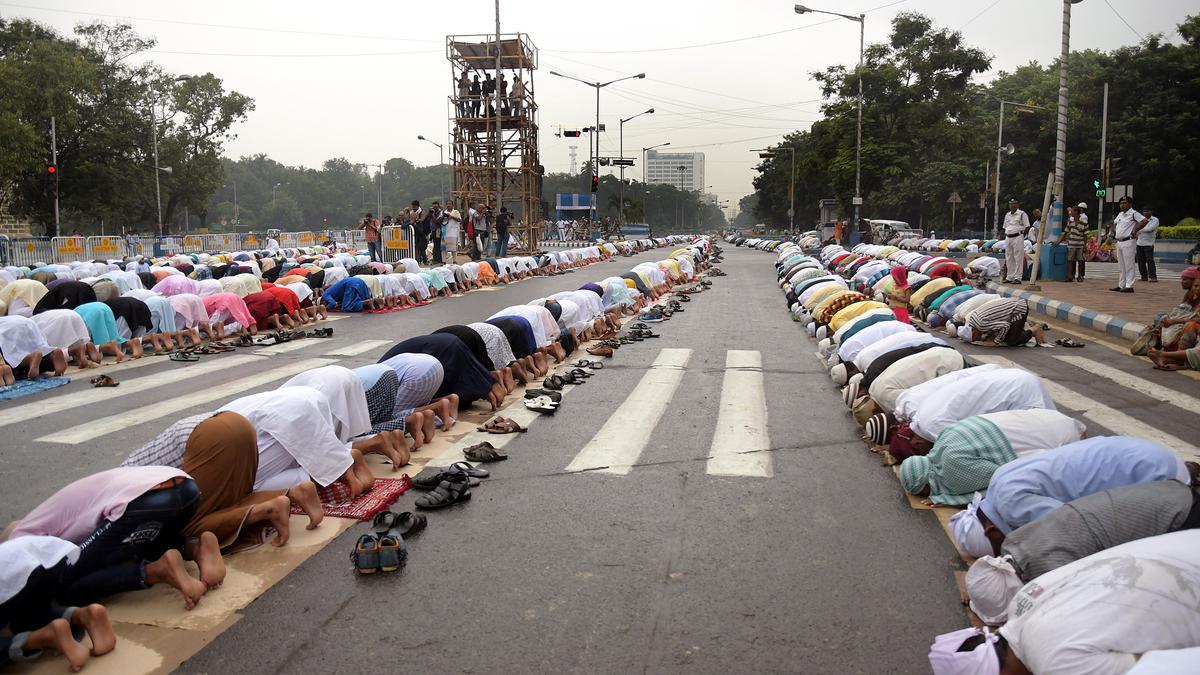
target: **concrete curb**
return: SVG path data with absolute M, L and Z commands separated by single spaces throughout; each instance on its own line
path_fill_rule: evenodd
M 1010 297 L 1019 297 L 1027 300 L 1031 310 L 1043 314 L 1088 328 L 1094 329 L 1125 340 L 1134 341 L 1146 327 L 1144 324 L 1122 319 L 1069 303 L 1055 300 L 1027 291 L 993 282 L 987 282 L 987 291 Z

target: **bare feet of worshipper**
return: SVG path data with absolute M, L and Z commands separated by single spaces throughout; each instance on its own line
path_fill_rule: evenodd
M 219 541 L 212 532 L 202 532 L 199 537 L 190 540 L 185 548 L 185 558 L 192 560 L 198 565 L 200 572 L 200 578 L 210 590 L 217 588 L 222 584 L 226 575 L 226 567 L 220 549 Z
M 425 415 L 421 412 L 416 411 L 405 417 L 405 427 L 406 431 L 413 439 L 412 451 L 418 450 L 423 446 L 426 440 L 424 429 Z
M 271 541 L 272 546 L 281 547 L 287 544 L 290 534 L 290 511 L 291 501 L 287 496 L 281 495 L 267 501 L 256 504 L 251 508 L 246 519 L 247 524 L 267 521 L 276 532 L 276 536 Z
M 351 449 L 351 453 L 354 463 L 351 470 L 355 473 L 361 485 L 361 495 L 372 490 L 375 480 L 374 474 L 366 463 L 362 453 L 355 449 Z
M 91 656 L 101 656 L 110 652 L 114 649 L 116 642 L 116 637 L 106 610 L 101 604 L 92 604 L 77 609 L 71 618 L 71 622 L 86 631 L 92 643 Z
M 306 480 L 288 489 L 285 495 L 308 516 L 309 522 L 305 529 L 311 530 L 316 529 L 322 521 L 324 516 L 323 509 L 315 484 L 310 480 Z
M 89 659 L 89 650 L 74 638 L 70 625 L 64 619 L 55 619 L 45 626 L 34 631 L 30 632 L 26 645 L 26 649 L 32 651 L 47 649 L 51 649 L 61 653 L 67 658 L 71 672 L 79 672 Z
M 189 575 L 184 564 L 183 556 L 177 549 L 170 549 L 156 561 L 146 564 L 144 570 L 146 583 L 150 585 L 161 583 L 166 583 L 180 591 L 183 596 L 186 610 L 192 610 L 208 590 L 204 582 Z

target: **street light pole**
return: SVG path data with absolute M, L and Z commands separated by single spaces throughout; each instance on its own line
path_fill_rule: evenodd
M 797 14 L 812 13 L 820 13 L 839 17 L 860 23 L 860 49 L 858 71 L 857 131 L 856 138 L 856 175 L 854 205 L 855 217 L 854 226 L 857 227 L 860 219 L 860 211 L 863 199 L 861 193 L 861 155 L 862 133 L 863 99 L 863 74 L 865 43 L 865 14 L 851 15 L 812 9 L 798 3 L 793 9 Z
M 654 107 L 627 118 L 620 119 L 619 124 L 619 158 L 622 162 L 619 171 L 619 205 L 618 224 L 624 224 L 624 175 L 623 134 L 623 127 L 624 123 L 642 115 L 654 113 Z
M 439 148 L 439 160 L 441 164 L 444 164 L 444 145 L 435 142 L 427 138 L 422 135 L 418 135 L 417 139 L 433 144 Z M 441 187 L 440 189 L 442 194 L 440 195 L 442 199 L 449 199 L 445 193 L 445 183 L 444 178 L 441 181 Z
M 551 75 L 573 80 L 594 88 L 596 92 L 596 110 L 595 125 L 592 130 L 592 134 L 595 143 L 591 158 L 593 178 L 598 181 L 599 177 L 598 163 L 599 153 L 599 121 L 600 99 L 600 89 L 615 83 L 630 79 L 645 79 L 645 73 L 628 76 L 605 82 L 590 82 L 579 78 L 554 71 L 550 71 Z M 592 215 L 594 221 L 596 208 L 596 199 L 592 198 Z M 590 139 L 589 146 L 590 151 L 592 147 Z
M 671 145 L 670 141 L 656 145 L 642 148 L 643 160 L 642 166 L 643 182 L 645 184 L 649 184 L 648 179 L 647 151 Z

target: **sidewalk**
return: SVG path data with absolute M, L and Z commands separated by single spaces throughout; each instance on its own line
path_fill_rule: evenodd
M 1089 278 L 1082 283 L 1046 281 L 1040 282 L 1041 290 L 1037 292 L 1026 291 L 1027 284 L 1016 285 L 988 283 L 988 290 L 1002 295 L 1023 297 L 1029 300 L 1030 310 L 1131 341 L 1161 312 L 1165 312 L 1180 302 L 1183 295 L 1177 276 L 1154 283 L 1136 281 L 1133 293 L 1119 293 L 1108 290 L 1116 285 L 1115 279 L 1106 274 L 1091 275 L 1093 265 L 1089 265 Z

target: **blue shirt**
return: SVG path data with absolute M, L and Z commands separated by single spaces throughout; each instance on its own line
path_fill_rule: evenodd
M 1171 450 L 1152 442 L 1129 437 L 1113 436 L 1090 438 L 1011 462 L 1000 467 L 992 476 L 986 496 L 980 504 L 981 511 L 1005 534 L 1034 521 L 1068 502 L 1101 491 L 1124 486 L 1162 480 L 1177 480 L 1189 483 L 1187 467 Z

